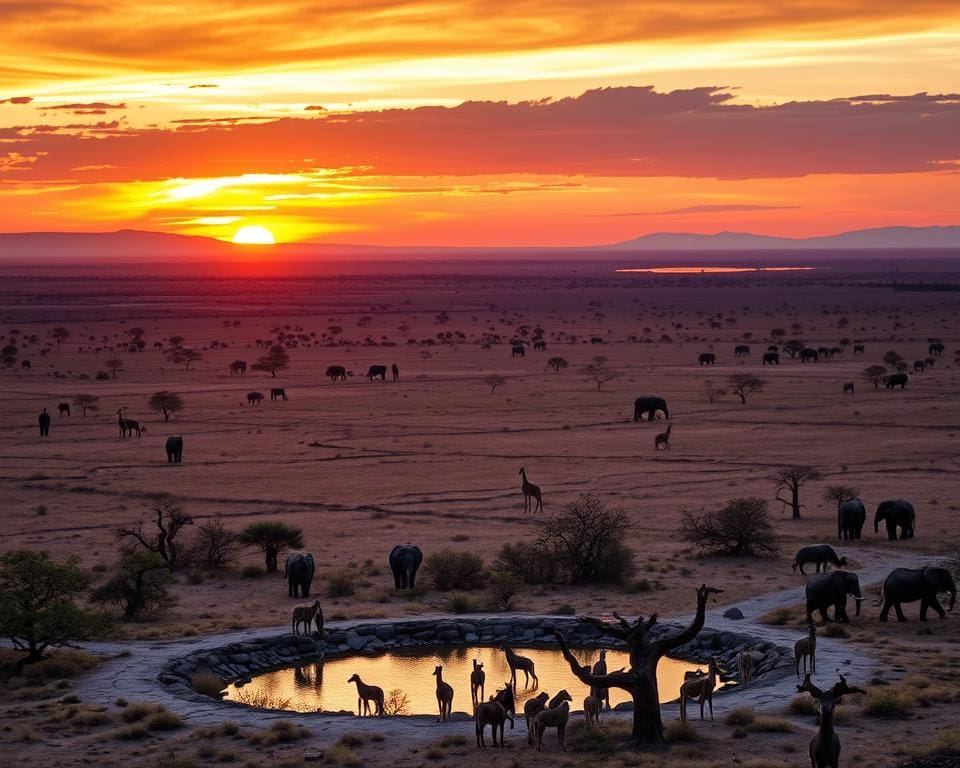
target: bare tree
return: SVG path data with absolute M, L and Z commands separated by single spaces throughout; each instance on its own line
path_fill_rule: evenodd
M 655 613 L 646 620 L 641 616 L 631 623 L 617 613 L 612 613 L 618 623 L 608 623 L 592 617 L 584 617 L 580 620 L 595 627 L 604 634 L 625 641 L 630 651 L 630 669 L 595 675 L 588 666 L 582 666 L 570 649 L 565 638 L 559 631 L 554 631 L 563 654 L 573 673 L 579 680 L 589 686 L 612 687 L 627 691 L 633 699 L 633 723 L 631 739 L 637 744 L 658 745 L 664 742 L 657 678 L 657 667 L 661 658 L 671 651 L 689 642 L 698 635 L 704 625 L 706 604 L 711 594 L 717 594 L 723 590 L 708 587 L 704 584 L 697 589 L 697 608 L 695 618 L 686 629 L 674 633 L 652 632 L 659 618 Z
M 60 350 L 61 344 L 64 341 L 70 336 L 70 332 L 65 327 L 59 326 L 50 331 L 50 336 L 56 340 L 58 351 Z
M 753 555 L 759 553 L 776 553 L 779 549 L 775 533 L 769 519 L 767 502 L 759 498 L 736 498 L 728 501 L 726 505 L 718 511 L 699 514 L 688 512 L 683 513 L 679 537 L 710 553 L 730 556 Z
M 80 394 L 75 397 L 73 401 L 74 405 L 80 408 L 82 412 L 82 416 L 86 416 L 88 410 L 91 411 L 96 411 L 98 407 L 99 397 L 94 395 Z
M 557 372 L 562 369 L 565 369 L 569 367 L 569 362 L 565 359 L 561 357 L 552 357 L 547 362 L 547 368 L 552 369 Z
M 148 402 L 148 406 L 152 411 L 163 414 L 165 421 L 169 421 L 170 414 L 182 410 L 184 406 L 184 402 L 182 398 L 175 393 L 167 391 L 158 391 L 151 396 Z
M 801 519 L 801 506 L 799 496 L 801 486 L 808 481 L 821 479 L 822 475 L 816 468 L 809 466 L 795 466 L 782 469 L 773 477 L 776 482 L 775 499 L 783 504 L 784 510 L 788 505 L 792 510 L 793 519 Z M 779 495 L 783 491 L 790 493 L 790 499 L 785 499 Z
M 138 543 L 144 548 L 159 555 L 171 568 L 176 565 L 181 551 L 177 538 L 182 528 L 193 523 L 193 518 L 183 511 L 182 507 L 168 496 L 157 496 L 153 502 L 152 511 L 156 529 L 155 533 L 144 533 L 144 522 L 140 521 L 132 528 L 120 527 L 116 535 L 121 541 L 132 540 Z
M 495 393 L 496 389 L 506 383 L 506 379 L 502 376 L 496 374 L 492 374 L 485 377 L 483 380 L 485 384 L 491 387 L 491 394 Z
M 204 567 L 213 570 L 222 568 L 234 559 L 240 543 L 237 533 L 227 528 L 220 517 L 217 516 L 198 526 L 197 533 L 191 544 L 191 556 Z
M 738 373 L 730 376 L 728 381 L 732 393 L 738 396 L 744 405 L 747 401 L 747 395 L 761 392 L 765 389 L 766 382 L 758 377 L 748 374 Z
M 881 365 L 871 365 L 863 370 L 861 375 L 874 385 L 875 389 L 879 389 L 879 385 L 883 380 L 886 377 L 887 371 L 886 367 Z
M 594 357 L 592 362 L 583 368 L 584 373 L 597 384 L 597 390 L 600 390 L 603 384 L 615 379 L 619 376 L 618 372 L 609 366 L 606 356 L 598 356 Z
M 726 395 L 727 393 L 726 389 L 717 386 L 713 381 L 708 379 L 704 383 L 703 393 L 709 403 L 713 403 L 718 399 Z

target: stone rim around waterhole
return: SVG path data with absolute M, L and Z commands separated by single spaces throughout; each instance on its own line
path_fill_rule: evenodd
M 157 676 L 168 692 L 189 700 L 207 702 L 214 700 L 192 688 L 191 679 L 196 672 L 213 672 L 227 685 L 248 680 L 257 675 L 319 660 L 342 659 L 351 656 L 376 656 L 396 650 L 417 649 L 425 652 L 471 647 L 488 647 L 506 644 L 516 648 L 558 649 L 553 631 L 563 632 L 572 647 L 585 650 L 608 649 L 625 650 L 626 644 L 604 635 L 597 627 L 573 617 L 512 615 L 489 617 L 380 620 L 376 622 L 332 622 L 325 627 L 324 638 L 289 634 L 271 635 L 194 652 L 167 662 Z M 747 634 L 704 628 L 694 639 L 671 653 L 671 658 L 705 664 L 708 657 L 715 656 L 722 668 L 736 669 L 736 657 L 743 650 L 757 651 L 763 656 L 750 687 L 759 687 L 792 671 L 793 651 Z M 274 714 L 287 711 L 222 700 L 223 705 Z M 654 634 L 675 632 L 679 627 L 664 622 L 653 628 Z M 312 715 L 318 717 L 346 717 L 345 713 L 323 711 Z M 431 715 L 403 715 L 402 719 L 427 718 Z M 740 688 L 738 683 L 722 690 L 728 691 Z

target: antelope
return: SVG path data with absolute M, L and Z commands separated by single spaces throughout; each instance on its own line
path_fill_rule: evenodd
M 483 669 L 483 664 L 475 659 L 473 661 L 473 668 L 470 678 L 472 702 L 475 711 L 478 704 L 484 699 L 485 673 Z
M 313 602 L 315 603 L 297 606 L 293 609 L 292 618 L 292 630 L 295 635 L 299 634 L 299 628 L 300 624 L 305 624 L 304 634 L 309 635 L 311 627 L 320 608 L 319 599 Z
M 362 716 L 370 716 L 370 710 L 369 702 L 373 702 L 375 711 L 375 716 L 379 717 L 384 715 L 384 692 L 382 688 L 378 686 L 364 684 L 358 674 L 354 674 L 346 681 L 356 683 L 358 694 L 358 716 L 361 716 L 361 704 L 362 706 Z
M 667 427 L 666 431 L 656 435 L 655 440 L 655 450 L 660 451 L 662 446 L 664 450 L 670 450 L 670 444 L 669 439 L 672 428 L 672 424 Z
M 539 681 L 535 671 L 535 665 L 532 660 L 518 655 L 508 646 L 504 646 L 502 649 L 506 656 L 507 663 L 511 671 L 511 683 L 515 690 L 516 686 L 517 669 L 523 671 L 525 675 L 525 687 L 528 687 L 530 676 L 534 681 L 534 688 L 538 687 Z
M 807 670 L 807 660 L 809 656 L 810 668 L 810 673 L 815 675 L 816 671 L 815 652 L 816 654 L 816 632 L 814 623 L 811 620 L 808 625 L 809 636 L 800 639 L 795 642 L 794 649 L 796 676 L 800 678 L 800 668 L 801 658 L 803 661 L 803 670 L 805 674 Z
M 592 728 L 594 724 L 599 725 L 599 718 L 601 705 L 600 692 L 598 688 L 591 688 L 591 693 L 583 701 L 583 706 L 585 722 L 587 728 Z
M 565 732 L 569 719 L 570 701 L 564 700 L 558 706 L 545 709 L 536 715 L 534 719 L 535 738 L 537 751 L 543 751 L 543 737 L 545 730 L 549 727 L 557 727 L 558 738 L 561 750 L 565 751 Z
M 528 736 L 528 743 L 532 745 L 533 741 L 534 730 L 533 725 L 536 715 L 545 709 L 558 707 L 562 701 L 572 702 L 572 698 L 566 689 L 563 689 L 552 698 L 548 700 L 548 694 L 544 692 L 535 697 L 528 700 L 524 706 L 524 712 Z
M 446 722 L 449 718 L 451 710 L 454 691 L 451 685 L 443 681 L 442 676 L 442 665 L 435 666 L 433 674 L 437 678 L 436 689 L 436 695 L 439 711 L 437 722 Z
M 607 650 L 601 649 L 598 660 L 593 666 L 591 670 L 592 674 L 598 676 L 608 674 L 606 659 Z M 599 702 L 601 707 L 605 705 L 608 710 L 610 708 L 609 695 L 609 689 L 602 687 L 597 687 L 595 691 L 591 691 L 599 698 Z
M 841 747 L 839 738 L 834 730 L 834 718 L 835 708 L 845 694 L 866 693 L 862 689 L 848 686 L 845 678 L 839 674 L 840 681 L 834 684 L 831 689 L 824 691 L 812 684 L 809 672 L 805 677 L 802 685 L 797 686 L 798 692 L 809 692 L 819 704 L 820 724 L 819 729 L 810 742 L 809 751 L 812 768 L 838 768 Z
M 717 684 L 719 670 L 715 658 L 711 657 L 708 662 L 708 673 L 685 680 L 680 689 L 680 706 L 681 722 L 687 722 L 686 705 L 688 700 L 692 698 L 698 700 L 700 705 L 700 720 L 704 719 L 704 704 L 708 702 L 712 721 L 714 718 L 712 704 L 712 696 Z
M 493 739 L 493 746 L 497 747 L 497 735 L 498 729 L 500 736 L 500 748 L 504 747 L 504 725 L 506 720 L 510 719 L 512 729 L 514 722 L 509 713 L 514 712 L 515 706 L 511 684 L 507 682 L 504 689 L 500 690 L 489 702 L 480 703 L 477 707 L 475 714 L 475 730 L 478 747 L 486 747 L 484 736 L 484 729 L 486 725 L 490 725 Z
M 737 661 L 740 680 L 742 685 L 748 684 L 755 676 L 759 664 L 764 658 L 763 654 L 757 651 L 747 649 L 738 654 Z

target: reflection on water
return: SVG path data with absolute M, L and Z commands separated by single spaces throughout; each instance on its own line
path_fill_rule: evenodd
M 357 710 L 357 689 L 346 680 L 356 672 L 365 684 L 381 686 L 388 695 L 393 689 L 400 689 L 407 698 L 407 708 L 402 714 L 437 714 L 434 667 L 439 664 L 443 666 L 443 679 L 454 687 L 453 711 L 471 711 L 470 680 L 473 658 L 483 663 L 486 674 L 486 698 L 510 680 L 510 672 L 502 651 L 491 646 L 434 650 L 427 653 L 418 650 L 402 651 L 373 657 L 355 656 L 319 662 L 311 662 L 262 674 L 243 686 L 229 685 L 226 699 L 252 705 L 303 712 Z M 524 673 L 518 672 L 516 703 L 519 710 L 527 699 L 542 690 L 552 695 L 564 688 L 573 696 L 574 708 L 580 708 L 589 688 L 574 677 L 558 649 L 516 649 L 518 654 L 534 660 L 540 689 L 524 688 Z M 685 671 L 697 668 L 695 664 L 663 658 L 657 668 L 661 702 L 677 698 Z M 628 654 L 610 649 L 606 655 L 609 671 L 628 666 Z M 594 663 L 599 657 L 598 650 L 573 650 L 581 664 Z M 630 699 L 623 690 L 610 689 L 611 706 Z
M 805 266 L 754 267 L 702 266 L 673 266 L 669 267 L 641 268 L 620 268 L 615 271 L 621 273 L 681 274 L 718 274 L 762 272 L 808 271 L 816 269 L 815 267 Z

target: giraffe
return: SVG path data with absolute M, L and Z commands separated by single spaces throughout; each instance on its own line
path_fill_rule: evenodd
M 800 673 L 801 659 L 803 666 L 803 670 L 806 675 L 807 668 L 807 661 L 809 657 L 811 675 L 816 673 L 816 632 L 814 622 L 810 621 L 808 627 L 808 636 L 800 639 L 796 641 L 794 648 L 796 675 L 800 678 Z
M 120 433 L 120 438 L 125 439 L 128 435 L 132 436 L 135 431 L 138 438 L 141 437 L 141 432 L 146 428 L 141 428 L 138 421 L 127 419 L 123 416 L 122 409 L 121 407 L 118 411 L 118 422 Z
M 524 511 L 527 512 L 531 511 L 532 503 L 532 499 L 536 499 L 537 505 L 533 512 L 542 511 L 543 507 L 540 487 L 528 482 L 524 467 L 521 467 L 519 473 L 522 478 L 522 490 L 524 497 Z
M 669 439 L 672 428 L 672 424 L 667 427 L 666 431 L 658 434 L 655 438 L 655 450 L 659 451 L 662 445 L 666 450 L 670 450 L 670 444 Z

